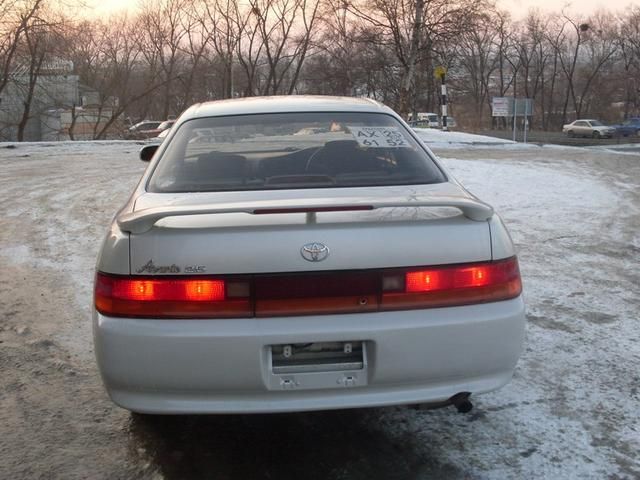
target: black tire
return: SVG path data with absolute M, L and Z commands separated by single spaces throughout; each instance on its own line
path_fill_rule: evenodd
M 640 130 L 639 128 L 636 132 L 636 134 L 639 138 L 640 136 Z
M 598 131 L 594 131 L 592 134 L 592 137 L 595 139 L 600 139 L 601 137 L 600 133 Z
M 570 138 L 574 138 L 574 136 L 575 136 L 573 131 L 571 130 L 570 130 L 567 132 L 567 136 Z

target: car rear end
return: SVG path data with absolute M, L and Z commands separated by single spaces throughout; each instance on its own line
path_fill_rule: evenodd
M 439 403 L 498 388 L 510 380 L 523 344 L 524 310 L 518 266 L 513 247 L 504 226 L 492 209 L 467 193 L 448 176 L 394 114 L 375 105 L 361 106 L 358 112 L 304 112 L 310 105 L 295 104 L 284 114 L 263 113 L 258 102 L 257 112 L 235 118 L 210 112 L 203 120 L 193 113 L 182 119 L 162 146 L 128 205 L 116 217 L 99 256 L 95 290 L 94 333 L 97 360 L 106 387 L 113 401 L 129 410 L 152 413 L 245 413 L 297 411 L 417 403 Z M 233 140 L 203 142 L 202 128 Z M 298 133 L 308 127 L 308 139 Z

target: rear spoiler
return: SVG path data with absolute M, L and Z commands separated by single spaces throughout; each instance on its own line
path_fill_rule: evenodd
M 117 220 L 118 225 L 122 231 L 138 234 L 144 233 L 152 228 L 157 221 L 167 217 L 233 213 L 262 214 L 276 214 L 307 213 L 307 217 L 311 224 L 315 221 L 315 213 L 320 212 L 353 211 L 374 210 L 383 208 L 440 207 L 451 207 L 459 209 L 467 219 L 475 221 L 487 221 L 493 214 L 493 207 L 473 197 L 435 196 L 430 198 L 411 198 L 382 200 L 378 198 L 369 200 L 361 198 L 355 201 L 344 201 L 347 199 L 319 199 L 297 200 L 292 206 L 293 200 L 232 203 L 177 206 L 155 207 L 120 215 Z

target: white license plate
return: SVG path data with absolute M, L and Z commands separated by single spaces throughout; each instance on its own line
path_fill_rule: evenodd
M 358 341 L 345 341 L 343 342 L 318 342 L 274 345 L 270 346 L 268 352 L 269 382 L 268 389 L 273 390 L 319 389 L 330 388 L 348 388 L 362 386 L 367 384 L 366 342 Z

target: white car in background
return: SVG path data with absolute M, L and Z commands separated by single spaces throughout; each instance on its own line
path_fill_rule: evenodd
M 569 124 L 565 124 L 562 131 L 570 137 L 584 137 L 599 138 L 612 137 L 616 134 L 616 129 L 605 125 L 598 120 L 588 119 L 576 120 Z
M 412 114 L 409 115 L 408 120 L 411 126 L 415 127 L 428 128 L 439 128 L 441 124 L 440 123 L 440 118 L 437 113 L 425 112 L 417 112 L 415 121 Z
M 406 404 L 454 405 L 462 412 L 470 410 L 469 395 L 494 390 L 509 382 L 521 352 L 525 319 L 518 262 L 512 241 L 497 213 L 458 184 L 396 112 L 368 99 L 292 96 L 221 101 L 194 105 L 181 116 L 162 144 L 143 147 L 141 159 L 152 160 L 134 192 L 110 226 L 97 262 L 93 319 L 95 350 L 102 378 L 112 401 L 129 410 L 146 413 L 245 413 L 299 411 Z

